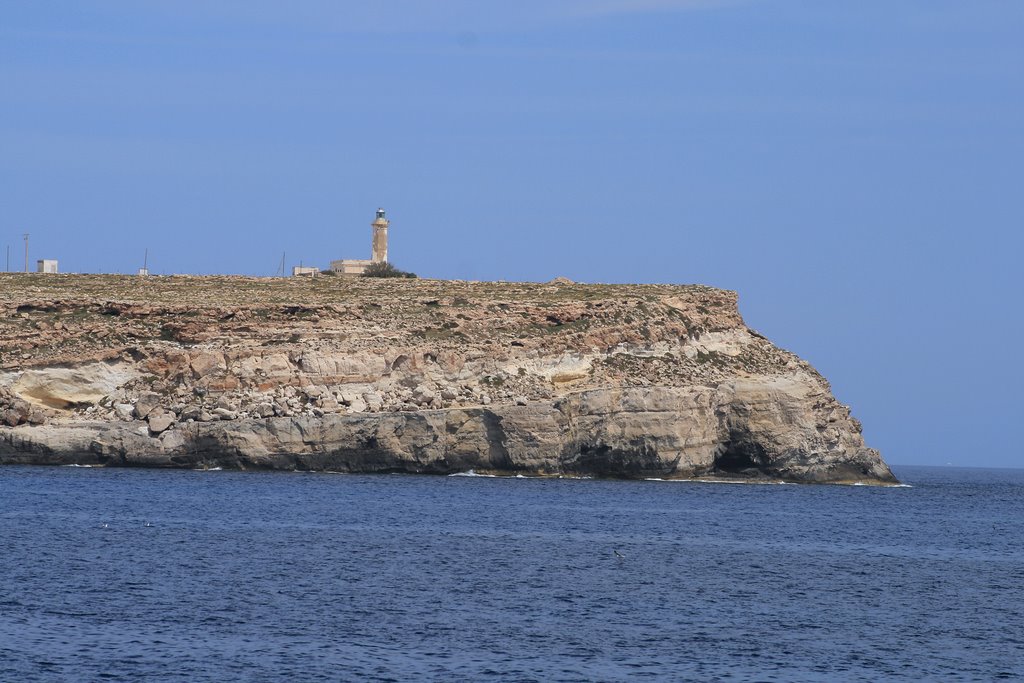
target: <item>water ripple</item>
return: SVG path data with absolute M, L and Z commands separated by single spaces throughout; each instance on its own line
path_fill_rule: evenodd
M 518 681 L 718 680 L 746 681 L 1000 680 L 1024 676 L 1024 531 L 1024 472 L 915 469 L 900 473 L 913 488 L 708 486 L 704 484 L 456 477 L 289 475 L 5 467 L 0 479 L 0 680 L 223 681 L 231 680 Z

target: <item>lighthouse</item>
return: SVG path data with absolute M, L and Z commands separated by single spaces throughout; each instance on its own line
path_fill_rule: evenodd
M 389 222 L 385 215 L 384 208 L 377 208 L 375 220 L 370 224 L 373 229 L 372 246 L 372 254 L 371 261 L 374 263 L 383 262 L 387 262 L 388 246 L 388 232 Z
M 382 207 L 376 210 L 375 220 L 371 223 L 372 231 L 372 248 L 371 259 L 351 259 L 331 260 L 330 265 L 330 270 L 340 275 L 355 276 L 362 275 L 369 266 L 376 263 L 386 263 L 388 259 L 388 232 L 389 222 Z

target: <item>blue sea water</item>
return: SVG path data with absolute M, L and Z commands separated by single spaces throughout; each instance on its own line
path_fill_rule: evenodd
M 1024 470 L 896 468 L 909 488 L 263 473 L 0 467 L 0 681 L 408 681 L 608 681 L 631 680 L 768 681 L 997 680 L 1024 676 Z

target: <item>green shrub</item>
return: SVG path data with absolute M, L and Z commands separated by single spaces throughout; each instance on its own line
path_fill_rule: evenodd
M 395 278 L 416 278 L 417 274 L 400 270 L 388 262 L 376 262 L 368 266 L 362 274 L 362 277 Z

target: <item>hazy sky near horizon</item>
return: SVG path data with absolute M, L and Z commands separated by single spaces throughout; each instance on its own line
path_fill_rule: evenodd
M 0 15 L 0 249 L 10 245 L 12 269 L 23 264 L 21 233 L 30 232 L 31 258 L 58 258 L 65 272 L 134 272 L 146 248 L 152 272 L 274 274 L 284 252 L 289 266 L 368 257 L 372 212 L 383 205 L 391 219 L 391 261 L 427 277 L 479 279 L 702 283 L 737 290 L 747 323 L 815 364 L 864 424 L 866 436 L 890 463 L 1024 466 L 1024 444 L 1014 436 L 1022 423 L 1024 280 L 1024 4 L 1015 0 L 804 0 L 415 0 L 343 1 L 15 0 Z

